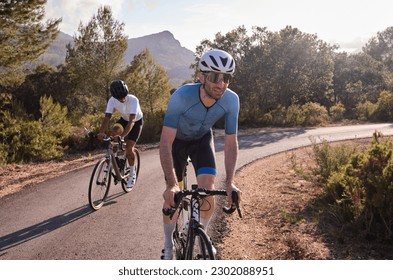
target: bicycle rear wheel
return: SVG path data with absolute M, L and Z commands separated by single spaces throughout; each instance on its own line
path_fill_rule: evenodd
M 205 232 L 201 227 L 198 227 L 198 228 L 194 230 L 191 238 L 188 243 L 188 245 L 186 257 L 187 260 L 214 260 L 215 258 L 213 251 L 212 244 L 209 238 Z
M 96 165 L 93 170 L 90 181 L 89 186 L 89 193 L 88 195 L 89 199 L 89 203 L 92 209 L 97 210 L 101 208 L 104 203 L 109 191 L 109 189 L 111 182 L 111 168 L 109 159 L 101 159 Z
M 130 170 L 130 166 L 127 159 L 125 159 L 124 168 L 124 174 L 127 175 L 126 179 L 123 179 L 121 182 L 123 190 L 127 193 L 131 191 L 135 186 L 132 188 L 127 188 L 127 185 L 129 177 Z M 136 174 L 135 184 L 136 184 L 138 178 L 140 167 L 140 156 L 139 152 L 135 147 L 134 149 L 135 158 L 134 160 L 135 176 Z

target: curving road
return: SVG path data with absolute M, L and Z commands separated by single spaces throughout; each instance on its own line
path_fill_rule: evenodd
M 109 200 L 100 211 L 92 212 L 88 206 L 87 189 L 93 166 L 45 182 L 39 185 L 28 188 L 0 200 L 0 259 L 16 260 L 57 259 L 88 259 L 92 260 L 109 259 L 132 259 L 136 260 L 159 259 L 162 242 L 161 204 L 162 206 L 163 177 L 156 148 L 142 152 L 142 167 L 136 188 L 128 194 L 123 194 L 120 185 L 112 186 Z M 310 139 L 334 141 L 357 138 L 371 137 L 375 130 L 381 131 L 384 135 L 393 135 L 393 124 L 372 124 L 364 125 L 297 130 L 239 136 L 240 151 L 238 163 L 239 168 L 257 159 L 284 151 L 310 145 Z M 221 139 L 216 139 L 216 146 L 219 180 L 223 179 L 223 143 Z

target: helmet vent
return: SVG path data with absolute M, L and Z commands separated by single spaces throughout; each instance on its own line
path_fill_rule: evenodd
M 215 65 L 215 66 L 219 67 L 219 66 L 216 60 L 213 56 L 210 56 L 210 58 Z
M 220 57 L 222 63 L 224 67 L 225 67 L 228 61 L 228 58 L 226 58 Z

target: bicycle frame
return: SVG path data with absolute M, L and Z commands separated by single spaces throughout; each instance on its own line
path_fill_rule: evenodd
M 187 225 L 186 232 L 187 232 L 186 239 L 186 249 L 184 253 L 184 257 L 187 259 L 191 259 L 193 253 L 189 251 L 192 250 L 192 246 L 190 246 L 190 242 L 195 239 L 194 238 L 194 232 L 195 232 L 197 228 L 201 227 L 203 228 L 202 224 L 200 222 L 200 208 L 201 204 L 200 201 L 201 197 L 199 192 L 194 192 L 191 194 L 190 203 L 190 208 L 191 216 L 190 216 L 188 221 L 187 222 L 188 216 L 188 212 L 185 216 L 184 214 L 183 217 L 185 221 L 185 225 Z M 198 186 L 196 185 L 192 185 L 192 190 L 197 190 Z
M 182 227 L 178 228 L 179 225 L 178 220 L 174 234 L 175 246 L 179 249 L 176 249 L 177 259 L 193 259 L 193 255 L 195 236 L 198 236 L 203 239 L 201 250 L 204 258 L 210 255 L 209 259 L 214 259 L 214 256 L 211 252 L 211 244 L 206 244 L 210 239 L 204 230 L 204 229 L 200 222 L 200 214 L 201 200 L 205 196 L 209 196 L 220 195 L 225 196 L 227 195 L 226 190 L 211 190 L 198 188 L 198 185 L 192 185 L 192 189 L 190 190 L 185 189 L 175 194 L 175 206 L 171 208 L 164 208 L 163 211 L 164 215 L 169 215 L 171 220 L 175 214 L 175 213 L 182 214 L 184 220 L 183 221 Z M 237 194 L 234 190 L 232 194 L 233 204 L 230 208 L 224 207 L 223 211 L 228 214 L 232 214 L 237 208 L 240 218 L 241 215 Z M 210 252 L 208 254 L 205 249 L 209 248 Z
M 123 141 L 120 145 L 118 142 L 114 142 L 111 137 L 104 138 L 104 142 L 108 142 L 108 146 L 107 151 L 106 158 L 110 161 L 109 170 L 113 169 L 115 173 L 115 180 L 116 178 L 119 182 L 120 181 L 127 178 L 127 174 L 122 175 L 119 168 L 116 158 L 119 158 L 118 153 L 119 151 L 114 152 L 113 149 L 115 146 L 119 146 L 120 150 L 125 153 L 125 147 L 126 145 Z M 124 159 L 127 160 L 126 156 L 124 154 Z

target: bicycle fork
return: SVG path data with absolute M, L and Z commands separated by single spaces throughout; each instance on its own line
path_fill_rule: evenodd
M 188 238 L 186 242 L 186 245 L 185 256 L 187 256 L 187 259 L 192 259 L 192 252 L 194 248 L 194 242 L 198 242 L 195 238 L 195 233 L 197 228 L 202 226 L 200 223 L 200 200 L 198 199 L 191 199 L 191 205 L 188 206 L 190 206 L 191 216 L 188 222 L 188 229 L 186 230 Z M 200 259 L 203 256 L 199 256 Z
M 96 185 L 105 186 L 106 186 L 107 182 L 109 179 L 111 168 L 112 168 L 110 160 L 107 157 L 106 160 L 102 162 L 104 163 L 107 162 L 107 166 L 104 165 L 106 164 L 101 164 L 99 168 L 101 169 L 96 171 L 98 171 L 97 174 L 104 174 L 104 175 L 101 181 L 100 178 L 101 180 L 100 176 L 97 176 L 96 179 Z

